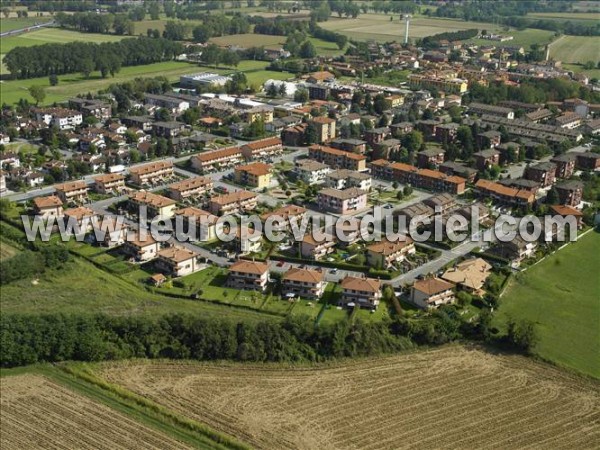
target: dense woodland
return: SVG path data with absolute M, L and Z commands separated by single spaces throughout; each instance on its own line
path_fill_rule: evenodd
M 112 43 L 101 43 L 101 44 L 78 42 L 59 44 L 47 44 L 29 47 L 17 47 L 9 51 L 3 60 L 11 74 L 18 78 L 29 78 L 80 72 L 87 76 L 94 70 L 99 70 L 103 77 L 117 73 L 122 66 L 129 66 L 144 65 L 173 59 L 183 52 L 183 46 L 176 42 L 161 38 L 155 39 L 143 37 L 139 37 Z

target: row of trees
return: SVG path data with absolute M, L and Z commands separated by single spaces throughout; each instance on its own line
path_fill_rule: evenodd
M 192 32 L 194 41 L 202 43 L 207 42 L 210 38 L 219 36 L 241 34 L 249 33 L 251 29 L 251 25 L 245 16 L 237 15 L 230 19 L 223 15 L 214 15 L 206 18 L 203 24 L 195 27 Z
M 479 33 L 478 29 L 468 29 L 466 30 L 462 30 L 451 32 L 447 32 L 441 33 L 434 35 L 425 37 L 420 41 L 420 45 L 426 48 L 436 48 L 440 46 L 440 41 L 444 40 L 451 41 L 462 41 L 477 37 Z
M 61 44 L 47 44 L 29 47 L 17 47 L 9 51 L 4 58 L 4 63 L 13 76 L 19 78 L 29 78 L 60 74 L 80 72 L 88 76 L 93 70 L 99 70 L 104 77 L 117 73 L 122 66 L 144 65 L 173 59 L 184 51 L 182 45 L 167 39 L 155 39 L 144 37 L 133 39 L 125 39 L 119 42 L 95 44 L 95 43 L 76 42 Z
M 94 12 L 78 12 L 74 14 L 68 14 L 60 12 L 55 15 L 55 20 L 61 27 L 65 28 L 74 29 L 82 32 L 99 33 L 106 34 L 113 32 L 119 35 L 134 35 L 134 28 L 132 19 L 126 15 L 102 14 L 98 14 Z

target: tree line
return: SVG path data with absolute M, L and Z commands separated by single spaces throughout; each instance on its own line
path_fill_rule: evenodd
M 131 66 L 142 65 L 171 60 L 184 51 L 182 44 L 163 38 L 156 39 L 144 37 L 139 37 L 112 43 L 97 43 L 76 42 L 60 44 L 46 44 L 29 47 L 17 47 L 9 51 L 4 58 L 4 63 L 13 76 L 20 79 L 79 72 L 87 76 L 94 70 L 100 71 L 103 77 L 117 73 L 122 66 Z
M 425 37 L 420 41 L 420 45 L 426 48 L 438 48 L 440 45 L 440 41 L 445 40 L 452 42 L 453 41 L 461 41 L 470 39 L 478 36 L 479 32 L 478 29 L 469 29 L 465 30 L 461 30 L 453 32 L 445 32 L 430 36 Z

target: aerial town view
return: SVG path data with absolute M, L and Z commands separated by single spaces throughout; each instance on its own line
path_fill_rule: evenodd
M 598 449 L 600 444 L 600 1 L 418 0 L 0 0 L 0 448 L 5 449 L 525 449 Z

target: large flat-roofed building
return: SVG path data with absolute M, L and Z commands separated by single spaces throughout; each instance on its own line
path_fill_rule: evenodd
M 153 183 L 164 179 L 173 175 L 173 165 L 172 161 L 159 161 L 131 168 L 129 170 L 131 181 L 140 186 L 147 183 Z
M 172 184 L 168 186 L 168 196 L 177 201 L 182 201 L 191 197 L 199 197 L 211 191 L 213 187 L 213 182 L 212 178 L 199 176 L 183 180 Z
M 195 89 L 199 86 L 209 86 L 213 85 L 218 86 L 224 86 L 227 82 L 231 80 L 231 76 L 227 76 L 214 73 L 210 72 L 202 72 L 196 74 L 184 75 L 180 76 L 180 87 L 184 89 Z

